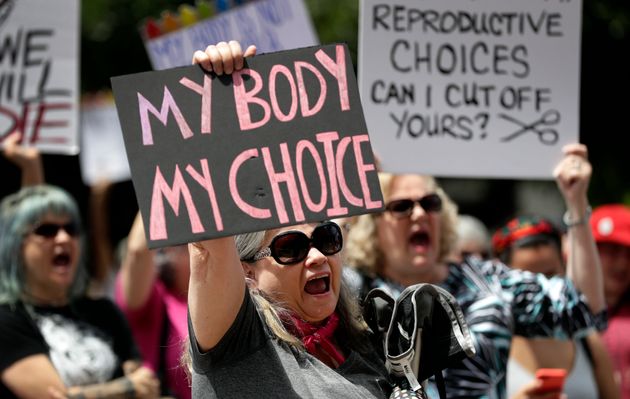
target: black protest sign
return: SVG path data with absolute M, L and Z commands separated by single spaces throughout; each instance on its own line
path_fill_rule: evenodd
M 339 44 L 267 54 L 247 59 L 243 69 L 230 75 L 218 77 L 195 66 L 111 78 L 133 180 L 150 247 L 170 245 L 301 223 L 354 215 L 382 209 L 382 198 L 348 47 Z

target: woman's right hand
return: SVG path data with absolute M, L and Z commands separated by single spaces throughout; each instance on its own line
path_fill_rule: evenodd
M 3 140 L 3 147 L 2 152 L 8 160 L 20 168 L 22 175 L 22 187 L 36 185 L 44 183 L 44 177 L 43 164 L 39 150 L 34 147 L 28 147 L 21 144 L 22 133 L 16 130 Z
M 140 367 L 126 376 L 131 382 L 134 388 L 135 395 L 134 397 L 138 399 L 153 399 L 159 397 L 160 393 L 160 384 L 153 371 L 145 367 Z
M 244 53 L 239 42 L 232 40 L 229 42 L 220 42 L 215 45 L 210 45 L 203 51 L 197 50 L 193 55 L 192 64 L 198 64 L 204 69 L 217 75 L 230 74 L 236 70 L 242 69 L 244 64 L 244 58 L 256 55 L 256 47 L 252 45 L 248 47 Z
M 535 379 L 522 388 L 517 394 L 513 395 L 510 399 L 567 399 L 566 395 L 560 390 L 556 391 L 549 391 L 541 392 L 540 389 L 543 385 L 543 381 L 539 379 Z
M 51 386 L 48 389 L 48 399 L 66 399 L 89 398 L 99 397 L 100 398 L 108 398 L 131 397 L 138 399 L 156 399 L 160 397 L 160 383 L 153 371 L 145 367 L 140 367 L 125 376 L 105 383 L 86 386 L 77 386 L 66 389 L 61 389 Z M 132 393 L 130 388 L 134 388 Z

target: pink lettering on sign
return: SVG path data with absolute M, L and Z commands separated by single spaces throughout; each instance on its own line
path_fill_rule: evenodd
M 318 50 L 315 55 L 318 60 L 335 78 L 337 80 L 341 107 L 342 111 L 350 110 L 350 105 L 349 101 L 346 68 L 344 47 L 340 45 L 336 45 L 336 62 L 331 59 L 322 49 Z
M 269 89 L 271 104 L 274 114 L 279 121 L 286 122 L 291 121 L 295 116 L 297 112 L 297 108 L 298 104 L 297 99 L 297 92 L 296 85 L 290 71 L 286 66 L 280 65 L 274 65 L 271 70 L 269 76 Z M 276 77 L 279 73 L 285 76 L 290 86 L 291 94 L 291 105 L 288 113 L 284 114 L 279 106 L 276 93 Z
M 269 181 L 271 183 L 274 200 L 279 219 L 281 223 L 288 223 L 289 221 L 279 185 L 282 182 L 286 183 L 294 214 L 295 221 L 300 222 L 304 221 L 305 217 L 301 205 L 300 198 L 291 162 L 287 144 L 281 142 L 280 147 L 284 171 L 283 173 L 275 172 L 272 161 L 270 152 L 268 146 L 261 149 Z
M 163 197 L 167 200 L 176 215 L 179 216 L 179 207 L 180 197 L 183 196 L 193 233 L 203 233 L 204 229 L 197 212 L 190 192 L 183 178 L 178 165 L 176 165 L 175 170 L 172 189 L 167 183 L 158 165 L 157 167 L 154 180 L 150 216 L 150 240 L 156 240 L 167 239 L 168 235 L 166 227 L 165 213 L 163 201 Z
M 248 68 L 241 69 L 243 70 L 233 72 L 232 76 L 235 100 L 237 113 L 241 130 L 250 130 L 262 126 L 268 122 L 270 118 L 270 105 L 265 101 L 255 96 L 263 88 L 263 82 L 259 73 Z M 252 122 L 249 107 L 249 103 L 257 104 L 263 108 L 264 116 L 259 122 Z M 254 86 L 250 91 L 246 91 L 242 75 L 250 75 L 254 80 Z
M 223 231 L 223 226 L 222 219 L 218 205 L 210 173 L 207 159 L 203 159 L 200 161 L 202 169 L 202 174 L 199 174 L 190 164 L 186 166 L 186 171 L 207 191 L 211 205 L 215 222 L 216 223 L 217 231 Z
M 343 165 L 344 156 L 346 152 L 348 145 L 352 142 L 352 138 L 348 137 L 344 137 L 338 144 L 335 159 L 335 163 L 337 172 L 337 176 L 339 184 L 341 191 L 348 202 L 354 205 L 359 207 L 363 206 L 363 201 L 359 198 L 354 195 L 349 188 L 346 182 L 344 170 Z
M 180 84 L 194 91 L 202 96 L 201 117 L 201 134 L 211 134 L 211 95 L 212 79 L 208 75 L 204 75 L 204 82 L 202 86 L 191 80 L 185 77 L 180 80 Z
M 327 86 L 323 76 L 314 66 L 309 63 L 301 61 L 297 61 L 294 63 L 296 72 L 302 117 L 308 117 L 317 114 L 323 106 L 327 91 Z M 306 69 L 310 71 L 315 75 L 319 82 L 320 90 L 320 95 L 315 104 L 311 109 L 309 106 L 309 100 L 302 70 Z
M 183 138 L 187 139 L 193 136 L 193 132 L 188 125 L 181 111 L 177 105 L 168 88 L 164 85 L 164 94 L 161 109 L 159 112 L 141 93 L 137 92 L 142 131 L 143 145 L 153 145 L 153 137 L 151 124 L 149 118 L 149 113 L 150 113 L 157 117 L 162 124 L 166 126 L 168 119 L 169 111 L 172 111 Z
M 238 187 L 236 182 L 239 169 L 244 162 L 252 158 L 258 158 L 258 149 L 250 149 L 242 152 L 234 159 L 230 168 L 229 175 L 229 187 L 231 195 L 236 205 L 245 213 L 257 219 L 266 219 L 271 217 L 271 213 L 269 209 L 265 209 L 252 206 L 243 200 L 239 192 Z
M 267 80 L 269 85 L 269 102 L 257 96 L 263 89 L 265 83 L 259 73 L 248 68 L 232 73 L 236 109 L 241 130 L 251 130 L 262 126 L 269 122 L 272 113 L 278 121 L 285 122 L 293 120 L 297 112 L 298 103 L 295 98 L 299 99 L 300 112 L 304 118 L 318 114 L 324 106 L 328 90 L 325 78 L 317 67 L 307 61 L 294 61 L 295 81 L 289 68 L 283 65 L 276 65 L 272 66 Z M 319 62 L 337 81 L 341 111 L 350 110 L 345 53 L 344 46 L 335 46 L 335 59 L 331 58 L 321 49 L 314 54 Z M 289 85 L 290 93 L 290 103 L 288 111 L 282 110 L 278 101 L 277 86 L 278 75 L 284 75 Z M 257 121 L 252 121 L 250 110 L 250 104 L 256 104 L 263 109 L 263 117 Z M 249 91 L 245 88 L 243 76 L 248 75 L 254 82 L 254 86 Z M 318 80 L 316 84 L 307 85 L 305 81 L 306 70 Z M 312 97 L 319 91 L 318 97 L 309 99 L 309 91 Z M 201 92 L 201 88 L 196 84 L 194 91 Z M 315 100 L 313 104 L 309 104 L 311 100 Z
M 352 137 L 357 169 L 360 181 L 364 198 L 365 198 L 365 205 L 367 209 L 371 209 L 380 208 L 382 205 L 382 201 L 373 201 L 371 200 L 369 188 L 367 180 L 366 172 L 375 171 L 376 169 L 374 164 L 364 164 L 361 148 L 361 142 L 369 142 L 369 138 L 367 134 L 357 135 Z
M 331 217 L 347 215 L 348 211 L 347 207 L 342 207 L 340 203 L 340 199 L 337 182 L 337 175 L 334 152 L 333 145 L 333 140 L 338 140 L 339 136 L 337 132 L 331 131 L 333 132 L 326 132 L 318 133 L 316 136 L 317 141 L 323 143 L 326 162 L 326 167 L 328 171 L 330 182 L 332 202 L 333 207 L 327 210 L 327 215 Z
M 297 143 L 296 150 L 296 165 L 298 173 L 298 177 L 304 201 L 308 209 L 313 212 L 320 212 L 325 207 L 328 194 L 327 184 L 321 159 L 314 144 L 307 140 L 301 140 Z M 308 150 L 313 158 L 319 179 L 321 192 L 319 202 L 315 203 L 312 199 L 308 190 L 308 185 L 304 176 L 303 155 L 305 150 Z

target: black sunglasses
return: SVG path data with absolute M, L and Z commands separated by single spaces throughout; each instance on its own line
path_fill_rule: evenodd
M 73 237 L 78 236 L 79 232 L 79 228 L 77 224 L 72 222 L 66 224 L 46 223 L 41 224 L 36 227 L 32 232 L 34 234 L 46 238 L 52 238 L 56 237 L 60 229 L 62 229 L 69 235 Z
M 435 193 L 432 193 L 418 199 L 401 199 L 392 201 L 385 206 L 386 210 L 396 217 L 403 217 L 411 215 L 415 205 L 417 202 L 427 213 L 438 212 L 442 210 L 442 201 L 439 195 Z
M 313 231 L 310 238 L 301 231 L 288 231 L 280 233 L 273 238 L 269 246 L 258 251 L 249 261 L 254 262 L 266 257 L 272 256 L 276 262 L 282 265 L 288 265 L 295 264 L 302 261 L 306 258 L 311 247 L 315 247 L 323 254 L 328 256 L 333 255 L 341 251 L 343 244 L 342 232 L 339 226 L 333 222 L 326 222 L 317 226 Z

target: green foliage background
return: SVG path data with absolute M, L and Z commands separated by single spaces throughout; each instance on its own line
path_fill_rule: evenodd
M 595 204 L 622 200 L 630 205 L 630 163 L 628 159 L 629 144 L 627 138 L 630 132 L 626 120 L 630 103 L 630 58 L 630 3 L 626 0 L 584 0 L 583 24 L 581 130 L 581 141 L 588 145 L 595 168 L 590 197 Z M 111 76 L 148 70 L 151 68 L 138 31 L 138 26 L 146 16 L 159 17 L 162 10 L 176 10 L 181 3 L 195 4 L 193 1 L 159 0 L 83 0 L 82 5 L 82 66 L 81 81 L 83 91 L 92 91 L 108 87 Z M 305 0 L 322 43 L 341 41 L 347 42 L 356 61 L 359 0 Z

